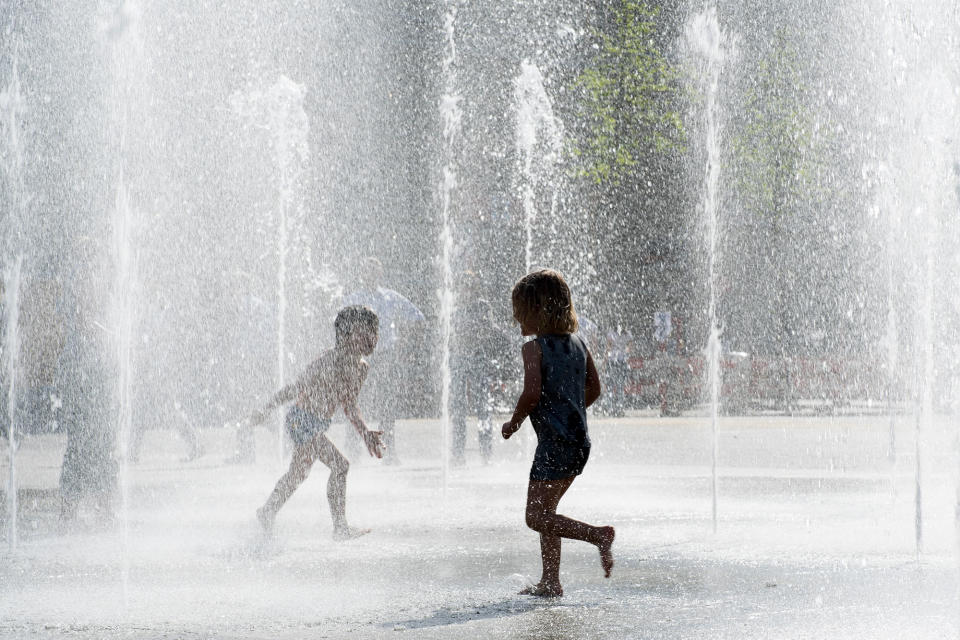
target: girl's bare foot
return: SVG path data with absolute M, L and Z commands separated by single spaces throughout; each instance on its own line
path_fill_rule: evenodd
M 537 597 L 550 598 L 559 597 L 563 596 L 563 590 L 561 584 L 545 584 L 541 582 L 536 585 L 530 586 L 520 591 L 518 595 L 529 595 Z
M 371 530 L 346 526 L 334 528 L 333 535 L 333 539 L 336 541 L 345 541 L 358 538 L 369 533 Z
M 612 526 L 601 527 L 601 541 L 598 545 L 602 567 L 606 578 L 610 577 L 614 562 L 612 551 L 612 546 L 615 536 L 615 530 Z

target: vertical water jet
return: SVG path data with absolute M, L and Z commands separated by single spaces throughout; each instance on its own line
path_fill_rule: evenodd
M 439 315 L 441 390 L 440 404 L 441 414 L 441 435 L 442 487 L 445 494 L 450 461 L 450 434 L 451 352 L 452 322 L 456 304 L 453 273 L 453 203 L 457 187 L 457 156 L 462 120 L 457 74 L 456 30 L 457 22 L 457 5 L 455 0 L 445 0 L 443 21 L 444 47 L 441 68 L 443 91 L 439 101 L 443 143 L 441 175 L 438 190 L 440 205 L 440 260 Z
M 710 8 L 692 18 L 685 31 L 689 43 L 702 58 L 700 83 L 705 95 L 703 143 L 706 158 L 701 194 L 701 202 L 708 255 L 708 321 L 707 342 L 705 350 L 711 431 L 711 510 L 713 530 L 717 531 L 718 501 L 719 414 L 721 399 L 721 329 L 718 312 L 718 306 L 721 251 L 721 214 L 719 208 L 719 179 L 721 171 L 721 127 L 718 102 L 720 79 L 729 51 L 729 37 L 721 30 L 715 8 Z

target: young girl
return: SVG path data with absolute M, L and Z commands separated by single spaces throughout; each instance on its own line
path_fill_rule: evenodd
M 611 526 L 597 527 L 555 513 L 558 502 L 585 466 L 590 450 L 585 411 L 600 395 L 600 383 L 594 362 L 584 342 L 574 334 L 578 326 L 569 288 L 559 273 L 552 270 L 542 270 L 527 275 L 516 284 L 512 293 L 513 312 L 524 336 L 536 335 L 536 339 L 525 343 L 522 349 L 524 369 L 524 387 L 511 420 L 502 425 L 502 436 L 507 439 L 518 430 L 526 417 L 530 417 L 539 441 L 530 474 L 526 510 L 526 525 L 540 534 L 542 561 L 542 577 L 539 583 L 519 593 L 542 597 L 557 597 L 563 594 L 559 573 L 562 537 L 586 541 L 597 546 L 605 576 L 609 577 L 613 566 L 612 545 L 616 533 Z

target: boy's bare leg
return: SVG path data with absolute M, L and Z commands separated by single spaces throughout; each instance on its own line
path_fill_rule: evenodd
M 273 491 L 263 506 L 257 512 L 257 517 L 265 531 L 269 531 L 272 527 L 276 514 L 283 505 L 308 476 L 313 463 L 316 458 L 315 448 L 311 444 L 299 446 L 294 450 L 288 470 L 278 481 Z
M 349 469 L 349 462 L 331 441 L 324 435 L 319 435 L 312 442 L 317 459 L 324 463 L 330 470 L 327 486 L 327 496 L 333 522 L 333 537 L 338 540 L 344 540 L 354 538 L 369 533 L 369 529 L 357 529 L 349 527 L 345 515 L 346 476 Z

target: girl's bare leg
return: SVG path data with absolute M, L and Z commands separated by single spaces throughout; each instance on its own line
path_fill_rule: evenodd
M 532 595 L 551 597 L 561 596 L 563 592 L 559 577 L 559 570 L 561 555 L 562 537 L 542 526 L 549 514 L 554 515 L 560 499 L 572 483 L 573 477 L 559 481 L 547 483 L 531 481 L 528 490 L 526 517 L 528 526 L 539 532 L 542 561 L 542 574 L 540 582 L 534 587 L 526 591 Z M 530 523 L 538 523 L 539 529 Z
M 294 450 L 288 470 L 278 481 L 273 491 L 265 503 L 257 512 L 257 516 L 260 523 L 267 532 L 271 529 L 277 513 L 283 505 L 308 476 L 313 463 L 316 458 L 315 448 L 310 444 L 299 446 Z
M 608 578 L 613 565 L 612 546 L 614 535 L 614 527 L 599 527 L 578 521 L 556 513 L 559 501 L 573 482 L 574 477 L 556 481 L 531 481 L 528 490 L 526 517 L 527 526 L 541 534 L 541 549 L 543 565 L 543 573 L 541 583 L 536 587 L 542 592 L 534 595 L 563 595 L 559 579 L 559 567 L 561 552 L 561 537 L 586 541 L 598 547 L 605 574 Z

